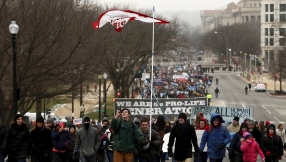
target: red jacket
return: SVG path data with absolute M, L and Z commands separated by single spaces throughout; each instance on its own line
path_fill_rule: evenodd
M 258 145 L 254 138 L 251 137 L 246 140 L 241 142 L 241 150 L 243 153 L 243 161 L 246 162 L 255 162 L 257 161 L 257 157 L 256 153 L 258 153 L 262 159 L 264 159 L 264 155 L 262 151 Z

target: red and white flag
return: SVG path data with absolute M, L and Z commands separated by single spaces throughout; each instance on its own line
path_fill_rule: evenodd
M 151 17 L 145 14 L 140 13 L 129 10 L 110 10 L 105 12 L 100 15 L 97 22 L 93 22 L 92 25 L 96 31 L 107 23 L 111 23 L 115 28 L 115 29 L 117 32 L 121 32 L 123 27 L 127 24 L 128 21 L 138 20 L 147 23 L 153 23 L 166 24 L 170 22 L 163 20 L 155 18 L 154 19 Z

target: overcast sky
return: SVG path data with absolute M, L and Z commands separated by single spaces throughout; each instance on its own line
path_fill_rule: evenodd
M 241 0 L 99 0 L 100 3 L 115 4 L 122 4 L 127 3 L 125 4 L 129 4 L 133 7 L 129 10 L 134 10 L 138 8 L 148 9 L 148 8 L 152 9 L 152 6 L 156 6 L 155 7 L 156 12 L 171 11 L 180 11 L 185 10 L 189 11 L 202 10 L 212 10 L 225 8 L 227 4 L 233 2 L 237 3 L 237 2 Z

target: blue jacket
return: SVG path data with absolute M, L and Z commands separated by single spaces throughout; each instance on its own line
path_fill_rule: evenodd
M 52 132 L 53 144 L 55 145 L 52 147 L 59 151 L 66 151 L 69 144 L 70 144 L 71 140 L 71 136 L 69 132 L 70 131 L 64 130 L 62 132 L 54 131 Z
M 207 154 L 209 158 L 216 159 L 223 158 L 225 155 L 226 147 L 222 148 L 224 149 L 218 149 L 217 147 L 224 142 L 225 146 L 230 142 L 231 138 L 229 132 L 225 127 L 221 126 L 221 123 L 224 122 L 221 116 L 220 115 L 215 113 L 211 115 L 211 121 L 210 119 L 211 126 L 210 124 L 211 129 L 210 129 L 206 129 L 203 134 L 200 145 L 200 149 L 202 152 L 207 142 L 208 151 L 207 149 Z M 220 122 L 219 126 L 215 127 L 213 124 L 213 118 L 214 118 L 216 117 L 220 118 Z M 209 132 L 208 130 L 209 130 L 211 131 Z

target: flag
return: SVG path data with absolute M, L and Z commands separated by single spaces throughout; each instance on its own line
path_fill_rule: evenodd
M 151 23 L 166 24 L 170 22 L 156 18 L 151 17 L 145 14 L 144 14 L 129 10 L 110 10 L 101 14 L 96 22 L 92 22 L 92 26 L 93 26 L 95 30 L 97 30 L 105 25 L 105 24 L 110 23 L 114 26 L 116 31 L 119 32 L 121 32 L 123 27 L 127 24 L 128 21 L 138 20 L 146 23 Z

